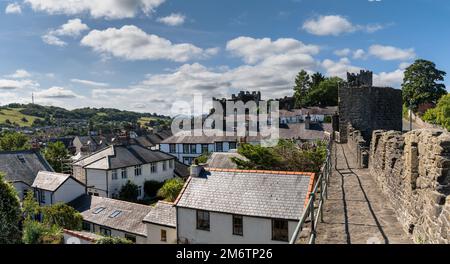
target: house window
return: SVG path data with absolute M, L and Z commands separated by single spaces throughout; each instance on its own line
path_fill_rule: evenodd
M 151 165 L 151 173 L 156 173 L 157 171 L 156 163 L 151 163 L 150 167 Z
M 208 144 L 202 144 L 201 147 L 202 154 L 208 153 L 209 151 Z
M 169 160 L 169 168 L 171 168 L 172 169 L 174 165 L 174 160 Z
M 243 217 L 239 215 L 233 215 L 233 235 L 236 235 L 243 236 Z
M 167 240 L 167 234 L 166 230 L 162 230 L 161 228 L 161 241 L 166 242 Z
M 83 221 L 82 224 L 82 229 L 85 231 L 91 232 L 91 224 L 87 222 Z
M 130 241 L 134 243 L 136 243 L 136 236 L 129 234 L 125 234 L 125 238 Z
M 278 241 L 282 241 L 287 242 L 288 240 L 288 221 L 286 220 L 279 220 L 273 219 L 272 222 L 272 240 Z
M 223 142 L 217 142 L 216 145 L 216 152 L 223 152 Z
M 176 153 L 176 144 L 169 144 L 169 153 Z
M 190 147 L 190 152 L 191 154 L 195 154 L 197 152 L 196 149 L 196 144 L 191 144 Z
M 45 192 L 41 190 L 40 193 L 40 201 L 41 203 L 45 203 L 46 202 L 45 199 L 46 201 L 45 196 Z
M 236 149 L 237 145 L 236 146 L 236 142 L 229 142 L 229 149 Z
M 183 152 L 184 154 L 188 154 L 189 152 L 190 145 L 188 144 L 183 144 Z
M 135 176 L 139 176 L 142 175 L 142 169 L 141 165 L 137 165 L 134 167 L 135 175 Z
M 210 215 L 208 211 L 197 210 L 197 229 L 202 230 L 209 231 L 210 229 Z
M 141 197 L 142 195 L 142 186 L 138 186 L 138 197 Z
M 126 179 L 127 177 L 127 172 L 126 168 L 122 168 L 121 171 L 121 175 L 122 179 Z
M 163 163 L 163 171 L 166 171 L 167 169 L 167 161 L 163 161 L 162 165 Z
M 112 170 L 112 180 L 117 180 L 117 170 Z
M 100 227 L 100 233 L 104 236 L 110 237 L 111 235 L 111 230 L 106 228 Z
M 194 159 L 195 158 L 189 157 L 184 157 L 183 159 L 183 163 L 187 165 L 191 165 Z

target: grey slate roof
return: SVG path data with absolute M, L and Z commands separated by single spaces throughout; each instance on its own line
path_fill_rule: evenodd
M 80 166 L 84 168 L 93 169 L 107 170 L 139 165 L 160 161 L 174 159 L 174 157 L 161 151 L 154 150 L 150 150 L 142 146 L 135 144 L 131 145 L 112 145 L 81 159 L 74 163 L 75 166 Z
M 282 172 L 268 171 L 248 171 L 228 169 L 210 169 L 205 173 L 205 177 L 191 177 L 185 187 L 185 188 L 176 204 L 177 207 L 196 209 L 226 213 L 268 218 L 278 218 L 292 220 L 299 220 L 303 211 L 304 206 L 307 195 L 312 184 L 312 179 L 311 174 L 307 173 Z
M 297 139 L 299 138 L 303 140 L 315 140 L 322 139 L 326 136 L 324 132 L 332 132 L 332 125 L 329 123 L 323 123 L 319 124 L 315 123 L 311 124 L 310 129 L 305 129 L 305 123 L 292 123 L 285 126 L 279 129 L 280 138 L 289 139 Z
M 157 203 L 144 218 L 144 222 L 146 222 L 160 225 L 172 227 L 176 227 L 176 209 L 174 205 L 174 204 L 162 201 L 158 201 Z
M 39 151 L 29 150 L 21 151 L 0 152 L 0 171 L 6 174 L 5 179 L 10 182 L 23 182 L 30 186 L 32 185 L 36 176 L 39 171 L 54 171 L 52 167 L 48 163 Z
M 238 158 L 242 160 L 247 160 L 247 158 L 235 152 L 231 152 L 225 153 L 213 152 L 215 153 L 212 153 L 207 162 L 206 161 L 208 167 L 213 168 L 221 168 L 236 169 L 237 165 L 232 161 L 232 158 Z
M 175 160 L 175 164 L 174 173 L 179 177 L 184 178 L 189 177 L 190 173 L 190 167 L 182 163 L 177 160 Z
M 53 172 L 39 171 L 32 185 L 32 187 L 49 191 L 54 191 L 58 189 L 65 181 L 71 177 L 69 174 L 65 174 L 57 173 Z
M 144 217 L 149 213 L 152 207 L 135 203 L 128 202 L 102 197 L 83 195 L 68 204 L 80 212 L 84 220 L 99 225 L 118 230 L 143 236 L 147 236 L 146 226 L 143 222 Z M 112 213 L 118 210 L 122 212 L 114 218 L 110 217 Z M 94 213 L 96 209 L 104 207 L 105 209 L 97 214 Z

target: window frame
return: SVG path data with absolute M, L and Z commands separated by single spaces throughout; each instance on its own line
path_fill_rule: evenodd
M 39 201 L 42 203 L 46 203 L 46 197 L 45 192 L 44 190 L 40 190 L 39 193 L 40 194 Z
M 124 237 L 128 240 L 135 244 L 136 242 L 137 237 L 134 235 L 127 233 L 125 233 Z
M 134 175 L 137 176 L 142 176 L 142 166 L 140 163 L 139 165 L 135 165 L 134 168 Z
M 197 144 L 190 144 L 189 149 L 190 150 L 190 154 L 197 154 Z
M 117 180 L 118 178 L 118 176 L 117 169 L 115 169 L 111 171 L 112 180 Z
M 169 161 L 169 167 L 171 170 L 174 166 L 174 160 L 172 159 L 170 160 Z
M 190 144 L 183 144 L 183 154 L 190 154 Z
M 289 242 L 289 221 L 284 219 L 272 219 L 272 240 L 275 241 Z M 287 229 L 279 229 L 279 227 L 276 227 L 276 222 L 280 223 L 282 222 L 286 225 L 285 228 Z M 282 236 L 281 238 L 279 233 L 282 231 L 282 232 L 286 232 L 285 237 L 283 233 Z
M 123 179 L 127 179 L 128 177 L 127 173 L 127 169 L 126 168 L 122 168 L 121 171 L 121 178 Z
M 167 161 L 163 161 L 162 164 L 163 171 L 166 171 L 167 169 Z
M 103 227 L 100 227 L 100 232 L 102 235 L 107 237 L 111 237 L 111 229 Z
M 237 149 L 237 143 L 235 142 L 228 142 L 229 144 L 229 149 Z M 234 147 L 232 147 L 233 144 Z
M 176 148 L 177 150 L 176 146 L 177 145 L 172 143 L 170 144 L 169 145 L 169 153 L 176 153 Z
M 205 154 L 209 152 L 209 144 L 201 144 L 201 148 L 202 154 Z M 206 152 L 205 150 L 206 147 Z
M 150 162 L 150 172 L 153 173 L 157 173 L 157 164 L 156 162 L 152 162 L 151 164 Z
M 163 229 L 161 229 L 160 236 L 160 241 L 163 242 L 167 242 L 167 231 Z
M 196 228 L 197 230 L 210 231 L 210 213 L 209 211 L 201 210 L 196 210 Z M 207 226 L 203 226 L 204 222 L 207 222 Z M 200 220 L 201 216 L 206 219 L 201 219 Z M 205 216 L 207 216 L 207 220 L 206 218 Z
M 215 142 L 215 148 L 216 152 L 223 152 L 223 142 Z M 218 145 L 219 146 L 221 146 L 219 151 Z
M 243 236 L 243 216 L 241 215 L 232 215 L 232 227 L 233 235 L 239 236 Z M 237 227 L 236 228 L 236 224 L 235 220 L 238 219 L 240 219 L 240 227 Z M 237 230 L 238 230 L 240 231 L 236 231 Z M 240 228 L 240 230 L 238 229 Z

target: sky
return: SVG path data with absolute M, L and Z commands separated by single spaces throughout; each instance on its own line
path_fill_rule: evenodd
M 295 75 L 302 69 L 312 72 L 318 71 L 327 76 L 345 77 L 347 71 L 354 72 L 365 69 L 374 71 L 374 85 L 400 88 L 405 68 L 419 58 L 434 61 L 439 69 L 450 72 L 450 32 L 449 23 L 450 1 L 434 0 L 239 0 L 64 0 L 0 0 L 0 105 L 16 102 L 29 103 L 33 94 L 37 104 L 60 106 L 71 109 L 82 107 L 110 107 L 132 111 L 171 114 L 174 104 L 183 101 L 190 102 L 195 93 L 206 97 L 227 97 L 239 91 L 261 91 L 263 98 L 277 98 L 292 95 Z

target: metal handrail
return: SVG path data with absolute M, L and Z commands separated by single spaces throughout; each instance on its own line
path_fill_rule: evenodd
M 316 234 L 316 230 L 319 219 L 323 222 L 323 204 L 325 200 L 328 196 L 328 185 L 332 167 L 331 162 L 331 153 L 332 141 L 330 140 L 327 150 L 327 155 L 326 160 L 321 169 L 318 177 L 313 189 L 310 194 L 308 202 L 301 215 L 300 220 L 289 242 L 290 244 L 294 244 L 298 239 L 300 234 L 303 230 L 304 225 L 309 216 L 311 222 L 308 244 L 315 244 Z M 319 197 L 317 212 L 315 206 L 316 198 Z

